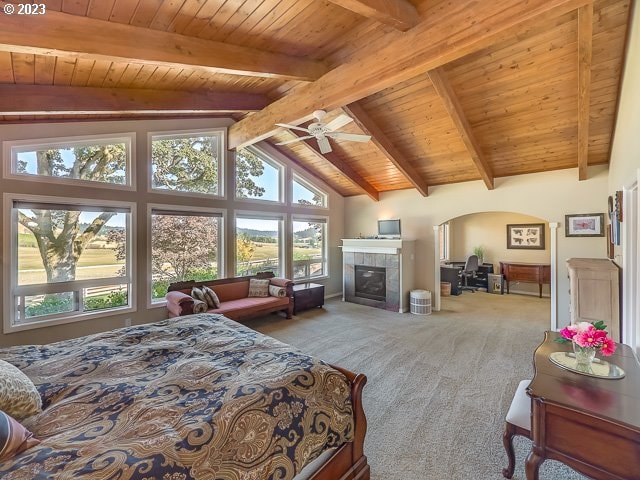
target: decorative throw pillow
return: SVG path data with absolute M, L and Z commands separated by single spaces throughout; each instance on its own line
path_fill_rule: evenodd
M 270 285 L 269 288 L 269 293 L 271 296 L 280 297 L 285 297 L 286 295 L 286 290 L 285 288 L 274 285 Z
M 205 303 L 207 303 L 204 293 L 201 289 L 197 287 L 193 287 L 191 292 L 191 296 L 195 299 Z
M 220 301 L 216 293 L 210 288 L 206 286 L 202 286 L 202 291 L 206 300 L 205 300 L 210 308 L 220 308 Z
M 194 299 L 193 309 L 193 313 L 206 313 L 209 307 L 207 303 L 200 300 Z
M 34 384 L 26 375 L 13 365 L 0 359 L 0 409 L 15 418 L 19 420 L 23 419 L 38 413 L 42 410 L 42 400 Z
M 257 279 L 251 278 L 249 284 L 249 292 L 248 297 L 269 297 L 269 291 L 270 279 Z
M 0 410 L 0 462 L 8 460 L 20 453 L 40 443 L 38 439 L 34 438 L 32 433 L 29 431 L 13 418 L 4 412 Z

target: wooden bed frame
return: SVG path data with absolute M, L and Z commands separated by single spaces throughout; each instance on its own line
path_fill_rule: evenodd
M 332 365 L 331 366 L 345 375 L 351 384 L 351 396 L 354 418 L 354 435 L 352 441 L 342 445 L 323 465 L 310 476 L 308 480 L 370 480 L 370 469 L 364 451 L 364 442 L 367 424 L 362 402 L 362 391 L 367 381 L 365 374 L 355 374 L 345 369 Z

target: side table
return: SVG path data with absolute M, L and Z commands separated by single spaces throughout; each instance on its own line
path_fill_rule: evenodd
M 301 311 L 313 308 L 322 307 L 324 303 L 324 285 L 312 283 L 295 284 L 293 288 L 294 305 L 294 309 L 293 311 L 294 315 Z

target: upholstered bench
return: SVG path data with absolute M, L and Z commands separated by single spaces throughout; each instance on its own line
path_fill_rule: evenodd
M 505 478 L 511 479 L 513 475 L 515 466 L 515 455 L 513 447 L 513 438 L 516 434 L 527 438 L 531 438 L 531 400 L 526 391 L 531 381 L 529 380 L 524 380 L 519 383 L 506 417 L 505 430 L 503 436 L 503 442 L 508 458 L 508 467 L 503 469 L 502 473 Z

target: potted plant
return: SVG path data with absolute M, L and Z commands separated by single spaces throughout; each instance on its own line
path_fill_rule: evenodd
M 473 254 L 477 256 L 479 264 L 482 264 L 484 259 L 484 248 L 481 246 L 475 246 L 473 250 Z

